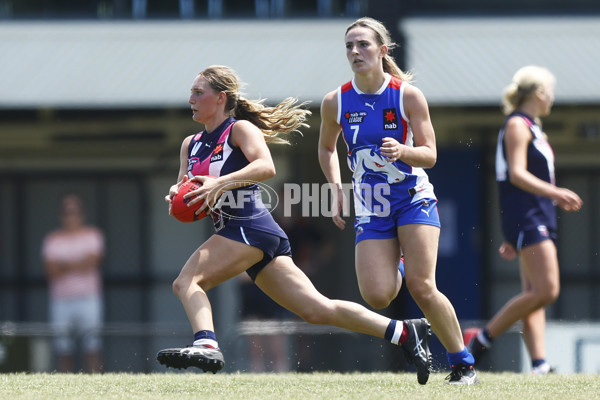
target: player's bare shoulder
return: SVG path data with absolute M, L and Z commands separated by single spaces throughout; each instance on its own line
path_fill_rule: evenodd
M 196 133 L 197 134 L 193 134 L 189 135 L 183 139 L 182 144 L 182 150 L 187 150 L 188 147 L 193 138 L 198 134 Z
M 256 126 L 251 122 L 247 120 L 241 119 L 236 121 L 232 127 L 232 132 L 237 131 L 242 131 L 256 128 Z
M 416 86 L 408 82 L 404 82 L 404 92 L 403 96 L 404 98 L 404 102 L 410 104 L 427 104 L 425 96 L 421 90 Z
M 335 118 L 337 113 L 338 101 L 338 88 L 324 95 L 321 105 L 321 116 L 325 118 Z
M 409 120 L 411 120 L 411 117 L 427 116 L 429 115 L 428 104 L 424 94 L 419 88 L 407 82 L 404 82 L 403 103 L 405 112 Z
M 252 136 L 262 137 L 262 132 L 255 124 L 250 121 L 241 119 L 236 121 L 231 128 L 231 133 L 234 144 L 238 145 L 239 140 L 243 137 Z

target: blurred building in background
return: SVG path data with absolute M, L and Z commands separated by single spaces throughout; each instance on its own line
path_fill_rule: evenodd
M 415 83 L 427 95 L 438 142 L 438 163 L 429 173 L 436 190 L 443 225 L 438 268 L 439 287 L 452 301 L 462 322 L 487 319 L 520 287 L 517 265 L 503 262 L 496 254 L 501 241 L 493 166 L 496 137 L 503 120 L 500 108 L 501 92 L 519 66 L 530 64 L 546 65 L 558 78 L 554 111 L 543 123 L 555 151 L 558 181 L 582 195 L 585 205 L 579 214 L 559 214 L 562 293 L 547 315 L 556 322 L 600 322 L 600 83 L 596 74 L 600 59 L 600 3 L 593 0 L 541 0 L 490 2 L 471 0 L 444 1 L 330 0 L 174 0 L 169 2 L 154 0 L 0 0 L 0 330 L 0 370 L 46 370 L 50 363 L 45 342 L 48 337 L 45 283 L 39 250 L 43 234 L 56 224 L 54 212 L 60 195 L 68 191 L 81 193 L 88 205 L 88 219 L 106 232 L 108 240 L 104 265 L 105 305 L 105 371 L 162 371 L 153 358 L 157 349 L 174 344 L 173 335 L 186 344 L 190 334 L 184 312 L 170 286 L 188 256 L 213 230 L 208 222 L 182 224 L 168 216 L 163 197 L 177 176 L 181 140 L 203 128 L 191 120 L 187 99 L 193 77 L 209 64 L 227 64 L 236 70 L 247 85 L 246 96 L 275 102 L 291 95 L 312 103 L 310 126 L 294 147 L 272 147 L 279 175 L 268 183 L 277 188 L 286 183 L 325 183 L 316 159 L 321 96 L 352 77 L 342 42 L 347 24 L 364 14 L 384 21 L 400 45 L 394 55 L 402 67 L 415 72 Z M 288 330 L 305 336 L 304 349 L 290 349 L 292 364 L 299 351 L 310 351 L 314 370 L 375 370 L 404 368 L 400 352 L 391 345 L 359 336 L 311 334 L 288 326 Z M 328 296 L 361 301 L 353 268 L 353 231 L 338 232 L 327 216 L 309 220 L 336 253 L 330 265 L 311 272 L 316 286 Z M 236 339 L 240 306 L 234 281 L 209 293 L 214 299 L 217 328 L 230 371 L 244 369 Z M 418 310 L 405 290 L 386 312 L 395 317 L 415 317 Z M 518 346 L 509 347 L 499 358 L 498 368 L 520 370 Z M 578 337 L 572 339 L 581 346 L 597 346 L 597 332 Z M 434 345 L 436 357 L 445 365 L 441 346 Z

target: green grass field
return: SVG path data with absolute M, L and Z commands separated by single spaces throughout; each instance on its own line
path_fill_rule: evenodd
M 434 373 L 426 386 L 417 384 L 415 374 L 373 373 L 245 374 L 216 374 L 187 372 L 183 373 L 145 374 L 111 373 L 95 375 L 75 374 L 0 374 L 0 399 L 82 399 L 86 400 L 133 399 L 179 400 L 190 399 L 230 400 L 241 399 L 265 399 L 292 400 L 325 399 L 329 400 L 352 399 L 368 400 L 375 399 L 488 399 L 492 400 L 523 399 L 539 400 L 544 399 L 600 399 L 600 375 L 558 375 L 537 376 L 511 373 L 478 373 L 482 384 L 470 387 L 458 387 L 446 385 L 444 379 L 447 374 Z

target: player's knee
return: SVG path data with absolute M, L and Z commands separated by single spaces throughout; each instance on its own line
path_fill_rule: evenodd
M 550 286 L 545 289 L 545 290 L 541 292 L 539 296 L 540 306 L 546 306 L 551 304 L 555 302 L 557 299 L 559 295 L 560 291 L 559 285 L 550 285 Z
M 370 284 L 362 284 L 358 286 L 362 297 L 369 306 L 375 309 L 382 309 L 387 307 L 397 295 L 399 291 L 399 285 L 386 284 L 382 282 L 377 282 L 379 283 L 368 285 Z
M 377 309 L 382 309 L 388 307 L 391 302 L 394 298 L 385 293 L 377 292 L 361 292 L 363 298 L 372 308 Z
M 186 291 L 189 286 L 190 285 L 186 282 L 180 277 L 178 277 L 173 281 L 172 285 L 172 289 L 176 296 L 180 298 L 182 297 L 182 296 Z
M 438 293 L 437 287 L 431 284 L 426 281 L 422 281 L 412 282 L 407 281 L 406 285 L 411 295 L 417 304 L 422 305 L 426 304 L 434 300 Z

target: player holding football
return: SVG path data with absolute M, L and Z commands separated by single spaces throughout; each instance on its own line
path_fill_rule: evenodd
M 412 296 L 431 324 L 434 331 L 447 351 L 452 371 L 448 378 L 450 384 L 469 385 L 478 383 L 473 357 L 464 346 L 461 330 L 452 304 L 436 287 L 435 275 L 440 227 L 436 197 L 424 169 L 434 166 L 437 156 L 434 131 L 430 118 L 427 102 L 421 91 L 410 84 L 410 76 L 402 71 L 388 53 L 393 46 L 389 32 L 380 22 L 371 18 L 361 18 L 351 24 L 345 32 L 346 55 L 354 75 L 353 80 L 325 95 L 321 107 L 322 119 L 318 152 L 321 167 L 328 181 L 339 188 L 333 221 L 342 230 L 346 226 L 341 214 L 345 200 L 336 145 L 341 132 L 348 149 L 348 163 L 353 172 L 356 243 L 356 271 L 360 290 L 365 301 L 375 308 L 386 308 L 398 294 L 402 284 L 402 276 L 398 269 L 403 254 L 406 285 Z
M 245 191 L 251 200 L 242 202 L 243 207 L 224 206 L 211 212 L 216 232 L 191 255 L 173 284 L 173 290 L 183 304 L 194 333 L 193 346 L 161 350 L 157 355 L 158 362 L 169 367 L 186 368 L 191 366 L 214 372 L 224 367 L 224 361 L 214 330 L 211 307 L 206 291 L 246 271 L 258 287 L 279 304 L 293 312 L 309 323 L 331 325 L 386 339 L 402 347 L 409 361 L 415 364 L 419 383 L 426 384 L 431 370 L 431 355 L 428 345 L 431 333 L 429 324 L 425 318 L 402 321 L 389 319 L 352 302 L 330 299 L 319 293 L 304 273 L 293 262 L 287 237 L 260 200 L 257 185 L 247 183 L 263 181 L 275 176 L 275 168 L 267 143 L 286 143 L 285 135 L 302 127 L 308 111 L 295 104 L 295 99 L 287 99 L 274 107 L 265 107 L 259 102 L 252 102 L 239 95 L 239 79 L 230 68 L 223 66 L 210 66 L 194 79 L 189 100 L 195 121 L 204 124 L 205 130 L 183 140 L 180 155 L 181 162 L 177 182 L 170 189 L 165 201 L 170 202 L 182 183 L 189 178 L 201 183 L 202 187 L 188 193 L 186 197 L 196 197 L 188 203 L 192 207 L 199 202 L 205 202 L 198 212 L 214 203 L 215 195 L 224 191 Z

